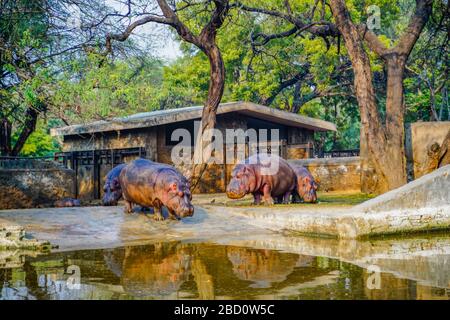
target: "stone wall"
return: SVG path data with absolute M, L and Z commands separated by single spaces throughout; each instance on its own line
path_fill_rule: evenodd
M 296 160 L 288 160 L 288 163 L 305 166 L 319 183 L 319 190 L 328 192 L 329 191 L 348 191 L 361 192 L 361 162 L 359 157 L 347 157 L 343 158 L 320 158 Z
M 31 208 L 45 206 L 51 206 L 57 200 L 66 197 L 75 197 L 75 174 L 73 170 L 67 169 L 55 163 L 47 162 L 40 164 L 37 162 L 33 168 L 16 168 L 0 169 L 0 209 L 27 208 Z

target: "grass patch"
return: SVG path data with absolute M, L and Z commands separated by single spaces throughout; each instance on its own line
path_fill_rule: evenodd
M 319 192 L 318 196 L 318 200 L 320 204 L 325 205 L 356 205 L 371 199 L 375 197 L 375 195 L 360 193 L 349 194 L 321 193 Z
M 280 208 L 285 207 L 304 207 L 311 206 L 315 207 L 328 206 L 334 207 L 335 206 L 353 206 L 361 203 L 375 197 L 375 195 L 366 194 L 360 193 L 354 193 L 318 192 L 318 203 L 316 204 L 305 203 L 295 204 L 276 204 L 275 206 Z M 222 195 L 215 198 L 214 202 L 209 204 L 222 206 L 237 207 L 246 207 L 253 206 L 253 200 L 251 196 L 246 196 L 245 198 L 237 200 L 231 200 Z

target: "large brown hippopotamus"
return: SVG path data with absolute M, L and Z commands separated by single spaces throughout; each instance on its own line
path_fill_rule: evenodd
M 238 199 L 243 197 L 247 194 L 251 193 L 254 198 L 254 204 L 260 204 L 262 199 L 264 203 L 269 205 L 274 204 L 274 198 L 278 198 L 282 197 L 282 203 L 289 204 L 290 196 L 296 186 L 295 174 L 293 170 L 285 160 L 276 155 L 261 153 L 249 157 L 242 163 L 236 165 L 232 172 L 232 177 L 226 191 L 228 197 L 232 199 Z
M 120 164 L 113 168 L 106 176 L 105 183 L 103 188 L 104 192 L 104 195 L 102 199 L 103 206 L 114 206 L 118 204 L 118 200 L 122 197 L 122 191 L 121 186 L 119 180 L 119 176 L 122 170 L 127 164 Z
M 299 203 L 301 197 L 305 203 L 313 203 L 317 202 L 317 196 L 316 191 L 318 186 L 310 172 L 306 168 L 302 166 L 291 164 L 291 166 L 296 176 L 296 187 L 293 193 L 293 203 Z
M 160 211 L 163 205 L 167 208 L 171 219 L 177 219 L 193 215 L 194 208 L 191 202 L 192 198 L 189 183 L 185 177 L 177 170 L 172 166 L 151 161 L 144 159 L 137 159 L 127 165 L 122 170 L 119 176 L 119 182 L 121 186 L 123 197 L 125 201 L 125 211 L 128 213 L 132 212 L 132 204 L 135 203 L 143 207 L 154 207 L 154 220 L 165 220 Z

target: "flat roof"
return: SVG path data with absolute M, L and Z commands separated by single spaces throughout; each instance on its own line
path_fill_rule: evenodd
M 193 106 L 181 108 L 161 110 L 134 114 L 129 116 L 107 120 L 96 121 L 91 123 L 74 125 L 51 129 L 51 136 L 62 136 L 86 134 L 100 132 L 116 131 L 157 126 L 182 121 L 200 119 L 202 114 L 203 106 Z M 336 125 L 330 122 L 300 115 L 277 109 L 249 102 L 238 102 L 220 103 L 216 115 L 234 112 L 289 126 L 305 128 L 317 131 L 336 131 Z

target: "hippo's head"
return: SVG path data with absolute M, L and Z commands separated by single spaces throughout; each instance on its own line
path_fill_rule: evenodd
M 309 203 L 313 203 L 317 202 L 317 196 L 316 191 L 318 187 L 317 183 L 314 180 L 312 176 L 308 175 L 307 175 L 298 179 L 298 191 L 299 195 L 303 198 L 303 201 Z
M 122 196 L 122 190 L 119 181 L 119 179 L 120 178 L 116 177 L 110 180 L 107 179 L 104 186 L 104 195 L 102 201 L 103 205 L 106 206 L 113 206 L 117 205 L 119 200 Z
M 126 166 L 126 164 L 120 164 L 115 167 L 108 173 L 106 177 L 105 182 L 103 189 L 104 191 L 104 195 L 102 200 L 103 206 L 113 206 L 117 205 L 118 201 L 122 196 L 122 191 L 121 186 L 119 180 L 119 176 L 121 172 Z
M 256 182 L 256 178 L 254 173 L 252 169 L 248 165 L 242 164 L 238 164 L 232 172 L 231 179 L 227 187 L 226 192 L 228 197 L 232 199 L 239 199 L 243 197 L 247 194 L 251 192 L 255 189 Z
M 190 190 L 189 182 L 185 179 L 180 180 L 176 179 L 168 182 L 167 185 L 167 197 L 163 203 L 167 208 L 173 212 L 180 218 L 192 216 L 194 212 L 194 208 L 191 202 L 192 200 L 192 196 Z

